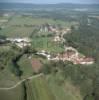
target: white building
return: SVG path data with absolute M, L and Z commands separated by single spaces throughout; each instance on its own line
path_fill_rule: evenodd
M 5 40 L 12 42 L 10 43 L 15 43 L 18 47 L 22 48 L 26 46 L 31 46 L 31 40 L 30 39 L 26 37 L 27 38 L 8 38 Z

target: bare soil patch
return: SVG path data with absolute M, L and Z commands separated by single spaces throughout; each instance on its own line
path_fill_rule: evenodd
M 33 71 L 37 73 L 38 72 L 39 72 L 42 67 L 42 64 L 40 60 L 33 58 L 31 62 L 32 64 Z

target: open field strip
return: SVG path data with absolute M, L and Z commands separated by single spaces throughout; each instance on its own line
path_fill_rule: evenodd
M 43 75 L 42 73 L 31 77 L 29 77 L 20 81 L 13 86 L 8 88 L 0 88 L 0 90 L 10 90 L 15 88 L 22 83 L 28 79 L 30 80 L 34 78 L 36 78 Z

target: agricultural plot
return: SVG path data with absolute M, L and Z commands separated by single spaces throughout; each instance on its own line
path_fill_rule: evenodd
M 27 100 L 55 100 L 55 99 L 52 93 L 49 88 L 47 83 L 44 77 L 45 76 L 41 76 L 32 80 L 28 80 L 26 83 L 27 89 Z
M 38 50 L 38 51 L 43 50 L 45 50 L 49 52 L 53 52 L 56 53 L 64 51 L 64 48 L 62 44 L 53 42 L 52 39 L 53 38 L 43 37 L 35 37 L 37 38 L 33 38 L 32 42 L 32 46 Z
M 82 97 L 81 97 L 79 89 L 78 89 L 74 86 L 73 85 L 69 80 L 65 80 L 65 81 L 64 83 L 64 78 L 59 74 L 56 75 L 52 76 L 54 75 L 50 75 L 48 78 L 48 82 L 49 86 L 56 98 L 56 100 L 82 100 Z
M 54 25 L 61 25 L 63 27 L 67 27 L 73 25 L 71 24 L 75 24 L 75 22 L 70 22 L 70 23 L 59 20 L 55 20 L 47 18 L 37 18 L 30 16 L 24 17 L 20 15 L 15 16 L 11 17 L 7 23 L 3 25 L 4 28 L 0 30 L 0 34 L 10 37 L 26 37 L 30 36 L 30 35 L 33 31 L 35 28 L 35 26 L 40 26 L 40 25 L 48 23 Z
M 2 71 L 0 71 L 0 87 L 10 87 L 15 84 L 17 84 L 15 83 L 19 81 L 19 79 L 10 72 L 8 68 L 7 68 Z M 7 67 L 7 66 L 6 65 L 6 67 Z
M 0 100 L 24 100 L 24 87 L 23 89 L 22 85 L 17 86 L 16 88 L 9 90 L 0 90 Z
M 12 38 L 19 37 L 26 37 L 30 35 L 31 32 L 32 34 L 33 28 L 34 27 L 25 28 L 27 27 L 14 27 L 16 26 L 12 27 L 8 26 L 10 27 L 6 27 L 0 31 L 0 34 L 3 35 L 7 36 L 8 37 L 14 37 Z
M 8 17 L 0 16 L 0 27 L 3 27 L 1 26 L 8 22 Z

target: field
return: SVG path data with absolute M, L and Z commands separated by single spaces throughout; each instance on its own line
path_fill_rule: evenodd
M 11 16 L 11 18 L 7 21 L 9 22 L 4 23 L 6 24 L 0 25 L 4 27 L 1 31 L 0 29 L 0 34 L 10 37 L 25 37 L 30 36 L 30 35 L 33 31 L 35 29 L 34 26 L 37 26 L 48 23 L 54 25 L 58 25 L 59 24 L 63 26 L 64 27 L 71 26 L 71 25 L 76 23 L 74 22 L 72 22 L 68 23 L 70 22 L 66 22 L 59 20 L 55 20 L 47 18 L 37 18 L 30 16 L 22 17 L 24 16 L 18 15 L 14 15 L 16 16 Z
M 12 47 L 5 45 L 7 46 L 0 46 L 0 68 L 3 67 L 3 70 L 0 69 L 0 87 L 9 87 L 15 84 L 19 79 L 15 76 L 13 75 L 9 68 L 11 67 L 9 66 L 11 65 L 7 64 L 9 59 L 10 59 L 10 58 L 12 54 L 11 51 L 12 53 L 11 48 Z M 10 54 L 7 53 L 10 52 Z M 2 56 L 2 54 L 3 54 L 3 55 Z M 9 56 L 8 57 L 8 55 L 9 55 Z
M 50 92 L 50 88 L 49 88 L 47 83 L 44 77 L 45 76 L 41 76 L 32 80 L 28 80 L 26 83 L 27 89 L 27 100 L 55 100 L 55 99 L 51 91 Z
M 77 88 L 71 83 L 69 79 L 65 80 L 65 81 L 64 83 L 64 79 L 59 73 L 55 75 L 52 75 L 48 76 L 48 83 L 50 87 L 50 88 L 52 91 L 56 98 L 56 100 L 83 100 L 80 94 L 80 92 L 79 88 Z
M 1 9 L 3 5 L 0 2 L 0 100 L 99 100 L 99 9 L 96 5 L 96 8 L 91 5 L 80 5 L 62 4 L 41 5 L 35 6 L 37 5 L 23 4 L 15 4 L 11 3 L 12 6 L 8 7 L 9 4 L 5 5 L 4 9 Z M 67 54 L 64 54 L 68 48 L 68 47 L 72 47 L 76 49 L 80 53 L 86 55 L 83 58 L 75 56 L 74 53 L 71 52 Z M 74 64 L 68 61 L 64 61 L 65 59 L 69 60 L 70 56 L 72 60 L 80 60 L 84 65 L 78 64 Z M 58 58 L 61 60 L 48 60 L 48 56 L 42 56 L 46 54 L 51 56 L 50 58 Z M 91 58 L 93 58 L 94 64 L 87 66 L 86 62 L 91 62 Z M 13 38 L 16 42 L 7 41 L 6 38 Z M 30 39 L 30 43 L 28 40 L 20 40 L 25 37 Z M 27 45 L 20 48 L 17 44 L 22 45 L 20 44 Z M 42 52 L 45 51 L 45 54 Z M 14 8 L 13 6 L 17 6 Z
M 33 38 L 32 45 L 32 46 L 38 50 L 38 51 L 41 50 L 46 50 L 47 51 L 56 53 L 61 52 L 64 50 L 63 46 L 61 44 L 53 42 L 52 38 L 46 37 L 36 37 L 38 38 Z
M 4 70 L 0 72 L 0 87 L 9 87 L 13 85 L 18 81 L 20 80 L 10 72 L 9 69 L 4 69 Z
M 3 45 L 1 46 L 0 47 L 0 52 L 5 52 L 10 50 L 12 48 L 10 46 L 6 45 L 5 46 Z
M 20 85 L 15 88 L 10 90 L 0 90 L 0 100 L 24 100 L 24 90 L 22 86 L 23 85 Z
M 23 55 L 19 61 L 18 62 L 19 67 L 20 65 L 20 69 L 23 73 L 21 77 L 22 78 L 26 78 L 32 75 L 33 73 L 33 71 L 31 61 L 27 56 L 28 55 Z
M 0 100 L 7 100 L 9 97 L 9 100 L 55 100 L 55 98 L 50 89 L 44 76 L 43 75 L 39 75 L 41 76 L 38 76 L 30 80 L 27 79 L 25 82 L 25 86 L 26 88 L 23 87 L 23 84 L 21 84 L 16 87 L 12 89 L 6 90 L 0 90 Z
M 0 16 L 0 27 L 1 27 L 6 23 L 8 22 L 8 17 L 2 16 Z

